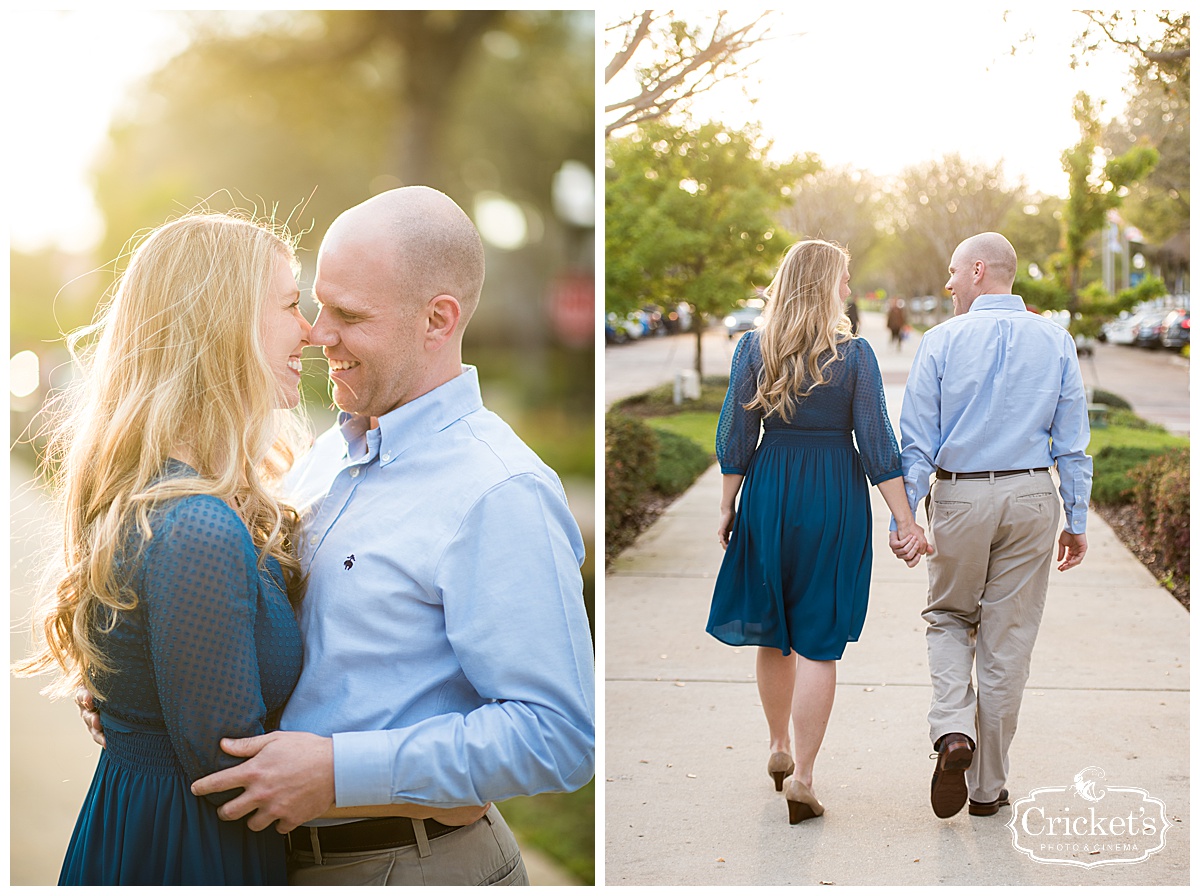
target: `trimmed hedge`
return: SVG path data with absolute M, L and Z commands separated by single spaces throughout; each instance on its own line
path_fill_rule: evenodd
M 666 429 L 653 427 L 654 432 L 658 439 L 659 445 L 654 481 L 655 490 L 665 495 L 672 496 L 683 493 L 707 469 L 713 457 L 694 440 Z
M 633 525 L 654 482 L 660 439 L 650 427 L 638 420 L 621 413 L 611 412 L 606 416 L 605 429 L 605 522 L 606 540 L 610 545 L 617 541 L 617 533 Z
M 1190 479 L 1189 452 L 1185 449 L 1176 449 L 1153 458 L 1129 474 L 1134 481 L 1133 498 L 1141 523 L 1143 536 L 1147 544 L 1168 568 L 1186 577 L 1190 577 Z
M 647 509 L 655 505 L 657 498 L 673 497 L 685 491 L 712 462 L 712 455 L 693 439 L 665 428 L 654 427 L 621 411 L 612 410 L 605 417 L 605 542 L 607 559 L 611 559 L 633 542 L 648 520 Z
M 1125 410 L 1132 410 L 1132 406 L 1127 400 L 1120 396 L 1102 389 L 1096 388 L 1093 392 L 1092 402 L 1106 405 L 1111 408 Z
M 1133 501 L 1135 482 L 1132 472 L 1162 454 L 1161 450 L 1149 447 L 1119 446 L 1112 445 L 1102 448 L 1093 455 L 1093 478 L 1091 498 L 1095 503 L 1107 505 L 1123 505 Z

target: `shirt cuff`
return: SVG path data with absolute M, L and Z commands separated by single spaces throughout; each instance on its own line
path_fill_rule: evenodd
M 392 804 L 391 761 L 386 749 L 380 749 L 379 740 L 386 740 L 387 731 L 333 733 L 334 751 L 335 800 L 338 807 Z
M 1067 512 L 1064 526 L 1064 530 L 1070 534 L 1078 535 L 1086 533 L 1087 515 L 1087 508 L 1077 509 L 1072 512 Z

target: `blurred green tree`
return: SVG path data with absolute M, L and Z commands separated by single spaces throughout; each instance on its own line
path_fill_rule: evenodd
M 962 240 L 976 233 L 999 230 L 1012 209 L 1018 206 L 1024 190 L 1022 186 L 1011 187 L 1006 182 L 1001 164 L 989 165 L 969 162 L 955 152 L 941 158 L 907 167 L 890 186 L 886 231 L 890 234 L 886 251 L 887 265 L 892 277 L 890 291 L 903 296 L 942 295 L 948 265 L 953 251 Z
M 1190 226 L 1190 107 L 1187 91 L 1155 81 L 1138 83 L 1123 114 L 1105 127 L 1100 141 L 1106 152 L 1118 157 L 1141 145 L 1151 145 L 1159 154 L 1158 164 L 1139 180 L 1129 185 L 1129 194 L 1123 203 L 1122 216 L 1142 232 L 1149 244 L 1161 244 Z
M 844 167 L 824 169 L 807 174 L 795 185 L 788 203 L 778 217 L 784 229 L 800 238 L 818 238 L 834 241 L 846 247 L 853 255 L 852 279 L 862 280 L 862 275 L 881 239 L 882 194 L 880 182 L 868 172 Z
M 753 125 L 736 131 L 717 124 L 674 125 L 658 120 L 628 136 L 607 140 L 606 213 L 606 310 L 623 312 L 653 301 L 664 304 L 687 301 L 699 315 L 723 314 L 749 295 L 755 285 L 764 285 L 789 238 L 776 219 L 798 179 L 820 167 L 814 156 L 773 163 L 768 157 L 770 145 Z M 700 372 L 702 327 L 697 320 L 695 368 Z
M 1158 152 L 1150 146 L 1138 145 L 1120 155 L 1107 159 L 1101 167 L 1097 162 L 1097 148 L 1101 129 L 1092 101 L 1082 92 L 1075 97 L 1073 112 L 1081 133 L 1080 141 L 1062 154 L 1062 164 L 1069 177 L 1070 191 L 1063 213 L 1066 275 L 1065 286 L 1071 298 L 1070 309 L 1077 310 L 1079 293 L 1082 286 L 1081 270 L 1089 254 L 1088 240 L 1105 225 L 1109 212 L 1120 207 L 1130 185 L 1142 179 L 1158 162 Z
M 339 212 L 381 190 L 407 183 L 427 183 L 446 192 L 473 214 L 480 198 L 503 196 L 524 220 L 510 247 L 490 247 L 487 298 L 468 337 L 517 341 L 533 353 L 547 337 L 542 302 L 548 279 L 567 262 L 591 264 L 591 230 L 561 221 L 554 208 L 554 175 L 570 160 L 591 168 L 594 160 L 594 17 L 587 11 L 503 11 L 310 10 L 239 15 L 212 12 L 195 15 L 193 42 L 141 86 L 111 130 L 109 146 L 95 170 L 96 193 L 108 227 L 101 257 L 116 257 L 129 235 L 203 200 L 212 208 L 255 205 L 320 235 Z
M 1054 276 L 1060 261 L 1059 256 L 1062 250 L 1062 211 L 1065 201 L 1057 196 L 1034 195 L 1016 204 L 1008 212 L 998 230 L 1006 236 L 1017 252 L 1019 274 L 1032 278 L 1035 271 L 1038 278 Z

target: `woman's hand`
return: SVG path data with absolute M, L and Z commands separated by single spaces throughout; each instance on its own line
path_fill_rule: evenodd
M 734 510 L 731 508 L 722 508 L 717 533 L 719 542 L 723 549 L 727 549 L 734 519 Z
M 82 719 L 92 739 L 103 748 L 107 746 L 99 713 L 95 706 L 93 695 L 84 687 L 78 687 L 74 695 L 74 701 L 78 708 Z
M 903 522 L 897 521 L 897 531 L 890 533 L 889 544 L 895 555 L 905 561 L 909 567 L 915 567 L 922 556 L 933 553 L 933 547 L 927 539 L 923 529 L 914 520 L 910 519 Z

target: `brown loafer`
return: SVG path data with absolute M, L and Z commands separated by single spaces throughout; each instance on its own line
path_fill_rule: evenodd
M 940 739 L 931 785 L 931 804 L 936 816 L 940 818 L 949 818 L 958 813 L 967 801 L 968 794 L 964 774 L 965 770 L 970 767 L 973 757 L 973 749 L 966 735 L 959 733 L 950 733 Z
M 970 800 L 968 810 L 970 815 L 977 816 L 991 816 L 996 814 L 1002 806 L 1010 806 L 1009 793 L 1007 789 L 1002 789 L 996 800 L 989 802 L 979 802 L 974 800 Z

